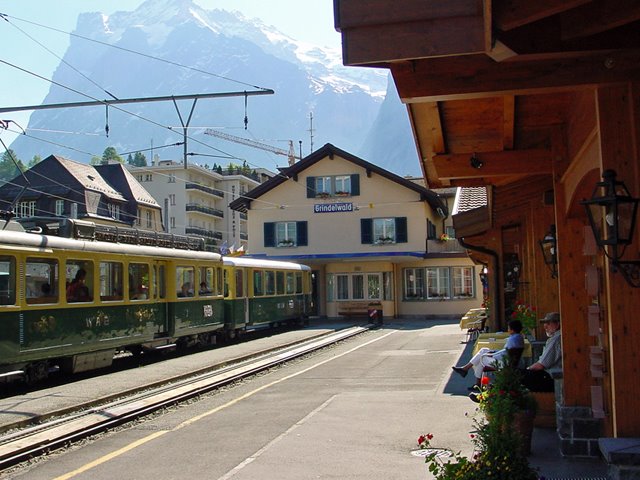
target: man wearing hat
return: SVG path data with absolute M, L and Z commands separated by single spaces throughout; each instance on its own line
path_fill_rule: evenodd
M 561 339 L 560 324 L 560 314 L 557 312 L 551 312 L 546 314 L 544 318 L 540 320 L 548 337 L 539 360 L 526 369 L 523 380 L 523 384 L 531 391 L 545 392 L 554 391 L 554 381 L 548 371 L 560 370 L 562 366 Z

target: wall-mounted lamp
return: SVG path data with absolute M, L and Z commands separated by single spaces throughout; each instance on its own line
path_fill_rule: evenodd
M 539 243 L 545 263 L 551 272 L 551 278 L 557 278 L 557 250 L 556 229 L 555 224 L 552 224 L 549 231 L 542 240 L 539 240 Z
M 612 170 L 605 170 L 602 175 L 603 181 L 597 183 L 591 198 L 580 203 L 585 207 L 597 245 L 602 248 L 604 253 L 611 261 L 612 271 L 620 271 L 627 283 L 633 287 L 640 287 L 640 261 L 621 261 L 620 259 L 624 254 L 626 246 L 631 244 L 635 228 L 637 210 L 640 200 L 631 196 L 624 182 L 616 181 L 616 172 Z
M 470 165 L 472 168 L 479 169 L 483 167 L 483 162 L 477 157 L 475 153 L 474 152 L 470 158 Z

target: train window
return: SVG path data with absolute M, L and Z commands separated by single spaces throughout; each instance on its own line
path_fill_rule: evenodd
M 303 293 L 303 283 L 302 272 L 296 272 L 295 274 L 296 288 L 296 293 Z
M 27 258 L 26 263 L 26 300 L 28 304 L 54 303 L 58 301 L 58 292 L 56 291 L 58 287 L 58 264 L 57 260 L 51 259 Z
M 15 262 L 15 258 L 8 256 L 0 256 L 0 305 L 11 305 L 15 304 L 16 298 L 16 292 L 15 287 L 16 283 Z
M 275 295 L 275 272 L 271 271 L 265 271 L 265 294 L 268 295 Z
M 194 267 L 176 266 L 176 288 L 177 286 L 176 295 L 179 297 L 190 297 L 194 296 L 195 275 L 195 271 Z
M 253 274 L 254 292 L 254 296 L 263 296 L 265 291 L 264 287 L 263 276 L 263 271 L 259 270 L 254 270 Z
M 123 264 L 119 262 L 100 262 L 100 299 L 103 301 L 108 301 L 123 300 Z
M 142 263 L 130 263 L 128 267 L 128 277 L 129 283 L 128 287 L 129 291 L 129 300 L 145 300 L 149 298 L 149 265 Z
M 66 293 L 67 302 L 90 302 L 93 298 L 93 262 L 80 260 L 67 260 L 65 272 L 67 284 Z
M 242 270 L 236 270 L 235 273 L 235 297 L 237 298 L 241 298 L 245 297 L 244 284 L 244 271 Z
M 212 296 L 215 285 L 214 268 L 212 267 L 199 267 L 200 275 L 200 280 L 199 287 L 198 291 L 200 296 Z
M 276 291 L 278 295 L 283 295 L 285 292 L 285 284 L 284 280 L 285 280 L 284 272 L 280 271 L 276 271 Z
M 294 272 L 287 272 L 286 275 L 286 292 L 287 294 L 291 294 L 295 293 L 295 277 Z

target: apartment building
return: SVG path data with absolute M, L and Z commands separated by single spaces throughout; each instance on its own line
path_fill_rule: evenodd
M 260 184 L 259 182 L 276 174 L 260 168 L 255 179 L 237 172 L 218 171 L 189 163 L 186 168 L 182 162 L 170 160 L 156 160 L 152 166 L 139 167 L 129 166 L 129 171 L 157 201 L 162 207 L 166 231 L 170 233 L 193 235 L 203 237 L 211 248 L 216 249 L 225 243 L 230 247 L 234 245 L 237 249 L 244 245 L 245 250 L 248 246 L 248 237 L 246 215 L 228 208 L 229 203 Z

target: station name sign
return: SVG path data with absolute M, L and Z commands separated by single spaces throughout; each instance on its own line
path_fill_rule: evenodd
M 326 204 L 314 204 L 314 213 L 323 213 L 346 212 L 351 212 L 354 210 L 353 203 L 330 203 Z

